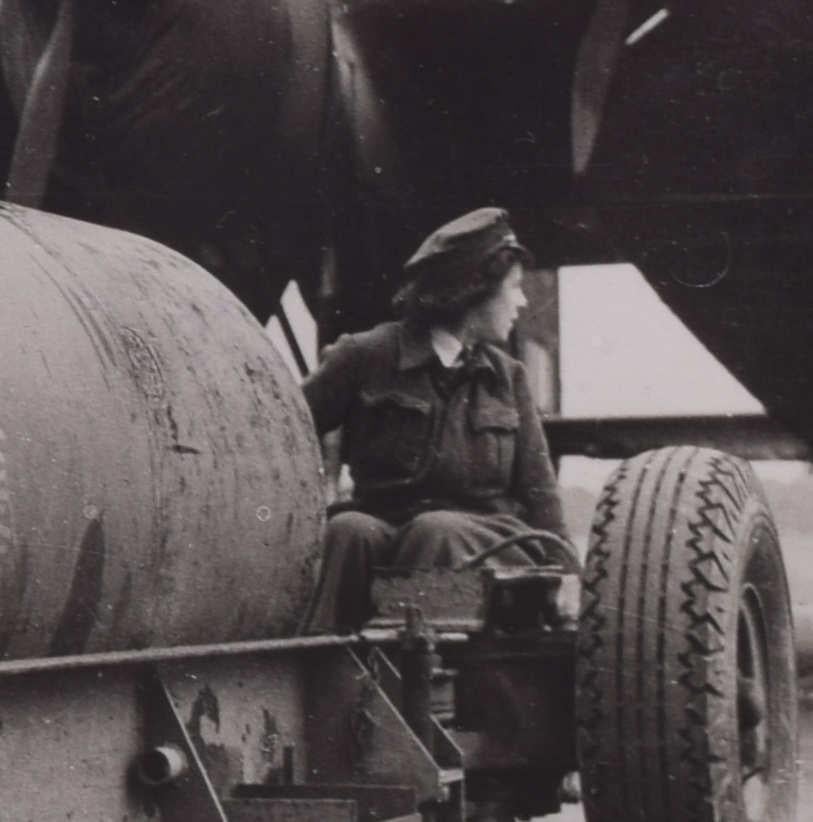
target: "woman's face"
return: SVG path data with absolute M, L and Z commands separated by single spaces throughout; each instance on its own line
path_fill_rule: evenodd
M 497 292 L 485 301 L 473 307 L 467 314 L 464 324 L 468 337 L 473 341 L 506 342 L 517 318 L 519 309 L 527 305 L 527 300 L 522 288 L 523 268 L 520 263 L 515 263 L 503 279 Z

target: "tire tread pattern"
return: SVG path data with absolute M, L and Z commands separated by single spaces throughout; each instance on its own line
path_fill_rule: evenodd
M 762 492 L 747 463 L 716 451 L 683 446 L 648 452 L 621 464 L 608 479 L 596 506 L 584 576 L 576 666 L 577 737 L 588 822 L 719 822 L 736 818 L 740 785 L 730 766 L 735 742 L 730 734 L 732 638 L 732 592 L 739 583 L 739 542 L 745 518 L 758 517 L 776 538 Z

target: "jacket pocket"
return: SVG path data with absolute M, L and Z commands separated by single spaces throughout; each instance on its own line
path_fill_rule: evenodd
M 432 429 L 432 405 L 430 401 L 396 390 L 378 390 L 368 389 L 360 393 L 361 417 L 358 428 L 356 469 L 357 479 L 370 487 L 385 486 L 410 480 L 418 474 L 428 458 Z
M 477 487 L 485 487 L 492 489 L 507 490 L 510 485 L 514 461 L 517 429 L 519 425 L 519 413 L 515 407 L 498 401 L 494 401 L 470 408 L 469 423 L 472 441 L 472 482 Z

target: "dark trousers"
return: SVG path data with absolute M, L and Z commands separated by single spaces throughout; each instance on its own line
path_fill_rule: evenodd
M 346 511 L 338 514 L 329 521 L 325 541 L 325 551 L 320 580 L 308 620 L 308 633 L 329 633 L 358 629 L 371 615 L 370 587 L 373 567 L 391 565 L 420 568 L 451 567 L 508 537 L 529 530 L 527 524 L 511 514 L 481 514 L 461 511 L 439 510 L 422 513 L 399 527 L 362 512 Z M 519 546 L 512 546 L 485 562 L 498 565 L 532 565 L 534 561 Z

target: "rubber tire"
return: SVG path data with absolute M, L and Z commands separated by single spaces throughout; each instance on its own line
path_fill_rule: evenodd
M 674 447 L 650 451 L 622 463 L 608 481 L 596 507 L 584 577 L 576 663 L 576 720 L 585 813 L 588 822 L 645 822 L 795 822 L 797 688 L 789 592 L 775 527 L 762 492 L 748 463 L 708 448 Z M 740 717 L 738 713 L 738 641 L 745 590 L 751 607 L 757 601 L 766 673 L 764 726 L 759 726 L 769 740 L 765 784 L 760 789 L 765 809 L 748 816 L 742 783 Z

